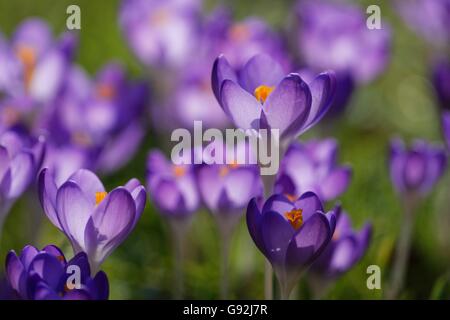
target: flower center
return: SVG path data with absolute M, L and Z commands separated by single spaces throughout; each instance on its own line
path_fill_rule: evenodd
M 295 202 L 297 198 L 294 194 L 290 194 L 286 193 L 285 195 L 287 199 L 291 202 Z
M 275 88 L 270 86 L 264 85 L 259 85 L 254 91 L 254 95 L 259 102 L 264 103 L 268 97 L 274 89 Z
M 177 165 L 173 167 L 173 172 L 176 177 L 181 177 L 185 175 L 186 173 L 186 168 L 182 166 L 178 165 Z
M 95 199 L 96 205 L 98 205 L 104 200 L 107 195 L 107 192 L 103 191 L 99 192 L 96 192 L 95 195 Z
M 240 165 L 236 163 L 238 162 L 235 162 L 228 164 L 221 167 L 219 171 L 220 176 L 223 177 L 227 175 L 230 171 L 230 170 L 237 169 L 239 166 Z
M 96 92 L 98 97 L 108 100 L 110 100 L 116 96 L 116 92 L 114 87 L 108 84 L 98 84 L 96 88 Z
M 229 31 L 229 35 L 232 41 L 234 41 L 238 42 L 247 40 L 250 36 L 250 33 L 248 28 L 245 24 L 241 24 L 237 23 L 232 26 Z
M 20 47 L 19 45 L 17 52 L 17 56 L 22 63 L 24 67 L 24 76 L 25 86 L 28 91 L 34 72 L 36 63 L 36 55 L 34 50 L 32 47 L 28 46 L 21 45 Z
M 303 222 L 303 218 L 302 214 L 303 210 L 301 209 L 293 209 L 290 211 L 285 213 L 284 215 L 285 217 L 290 223 L 295 230 L 299 229 L 302 226 Z

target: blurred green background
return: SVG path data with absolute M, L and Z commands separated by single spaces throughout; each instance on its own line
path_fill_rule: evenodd
M 354 176 L 349 190 L 340 200 L 358 228 L 368 219 L 374 223 L 374 237 L 368 253 L 356 267 L 337 281 L 325 297 L 333 299 L 379 299 L 383 297 L 396 238 L 402 223 L 401 207 L 390 182 L 387 163 L 387 150 L 389 139 L 396 135 L 407 139 L 424 138 L 441 143 L 439 112 L 429 80 L 429 62 L 432 57 L 432 51 L 425 42 L 410 31 L 391 8 L 390 1 L 376 1 L 382 12 L 382 21 L 390 24 L 393 32 L 392 57 L 389 67 L 379 79 L 356 92 L 346 114 L 337 122 L 323 124 L 302 137 L 302 141 L 314 137 L 334 137 L 340 142 L 340 160 L 353 166 Z M 57 34 L 65 29 L 67 5 L 76 4 L 81 7 L 81 23 L 80 44 L 76 61 L 93 74 L 107 61 L 114 60 L 124 64 L 134 77 L 146 77 L 148 70 L 138 63 L 124 41 L 117 22 L 119 1 L 104 0 L 88 1 L 14 0 L 0 0 L 0 30 L 8 37 L 23 19 L 32 16 L 44 18 Z M 166 226 L 149 202 L 135 232 L 104 262 L 103 269 L 110 277 L 111 299 L 149 299 L 170 298 L 172 289 L 171 245 Z M 401 298 L 449 298 L 450 256 L 450 226 L 449 191 L 450 174 L 441 180 L 434 193 L 421 205 L 415 229 L 406 285 Z M 199 212 L 188 235 L 185 270 L 185 297 L 197 299 L 213 299 L 219 297 L 219 246 L 216 226 L 207 212 Z M 68 240 L 48 222 L 38 204 L 35 189 L 31 191 L 17 202 L 7 220 L 0 244 L 0 256 L 4 257 L 9 249 L 19 250 L 28 243 L 40 247 L 52 243 L 62 247 L 68 257 L 72 255 Z M 243 220 L 232 243 L 230 298 L 263 299 L 263 257 L 257 250 L 249 236 Z M 243 1 L 223 1 L 234 9 L 237 20 L 252 15 L 263 17 L 278 30 L 285 29 L 293 1 L 276 1 L 271 0 Z M 145 182 L 145 158 L 149 148 L 166 144 L 165 139 L 150 130 L 139 153 L 132 162 L 114 176 L 103 178 L 109 190 L 134 176 Z M 382 290 L 369 290 L 366 286 L 366 267 L 374 263 L 381 267 L 383 281 Z M 309 298 L 310 294 L 303 278 L 294 297 L 302 299 Z M 212 9 L 218 2 L 207 0 L 205 8 Z M 374 1 L 357 1 L 364 6 Z

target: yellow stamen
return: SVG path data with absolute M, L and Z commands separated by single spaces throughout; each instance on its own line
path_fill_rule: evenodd
M 107 195 L 107 192 L 101 191 L 103 192 L 97 192 L 95 193 L 95 197 L 96 205 L 98 205 L 104 200 Z
M 98 84 L 96 88 L 96 92 L 98 97 L 109 100 L 115 97 L 116 95 L 116 91 L 114 87 L 110 85 L 106 84 Z
M 289 221 L 293 228 L 297 230 L 298 229 L 302 226 L 303 222 L 303 218 L 302 214 L 303 210 L 301 209 L 294 209 L 290 211 L 285 213 L 284 215 L 288 221 Z
M 274 87 L 263 85 L 259 85 L 254 91 L 254 95 L 259 102 L 264 103 L 268 97 L 274 89 Z
M 34 73 L 36 62 L 36 57 L 35 50 L 31 47 L 22 45 L 18 47 L 17 52 L 17 56 L 22 63 L 24 67 L 24 80 L 27 91 L 29 87 Z
M 173 167 L 173 171 L 175 176 L 177 177 L 181 177 L 185 175 L 186 171 L 186 168 L 180 165 L 177 165 Z
M 285 194 L 286 197 L 289 201 L 294 202 L 296 201 L 297 197 L 293 194 Z

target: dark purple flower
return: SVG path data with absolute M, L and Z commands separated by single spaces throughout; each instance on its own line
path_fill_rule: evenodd
M 308 191 L 316 193 L 322 201 L 328 201 L 336 198 L 346 191 L 350 183 L 352 174 L 351 168 L 347 166 L 339 166 L 337 162 L 338 154 L 338 149 L 337 142 L 333 139 L 327 139 L 320 141 L 315 140 L 302 144 L 297 142 L 290 145 L 282 161 L 275 188 L 275 192 L 285 194 L 288 198 L 295 199 L 300 195 Z
M 445 170 L 447 163 L 447 159 L 444 148 L 432 145 L 422 140 L 415 141 L 409 149 L 406 149 L 402 141 L 398 139 L 391 140 L 390 151 L 390 173 L 392 182 L 397 192 L 404 195 L 413 194 L 425 195 L 430 191 L 442 176 Z
M 401 16 L 411 29 L 428 41 L 435 44 L 446 46 L 450 40 L 450 0 L 396 0 L 394 3 Z
M 121 2 L 120 13 L 120 24 L 130 46 L 136 55 L 144 64 L 156 67 L 178 67 L 187 62 L 187 59 L 195 52 L 198 41 L 200 22 L 200 1 L 196 0 L 125 0 Z
M 194 165 L 182 164 L 177 165 L 169 162 L 159 150 L 154 150 L 149 152 L 147 163 L 147 187 L 151 198 L 155 206 L 159 209 L 161 213 L 167 217 L 176 218 L 186 218 L 198 210 L 200 203 L 200 198 L 195 178 L 194 169 Z
M 302 194 L 294 203 L 282 195 L 274 195 L 269 198 L 260 209 L 256 199 L 252 199 L 247 208 L 247 224 L 249 232 L 257 247 L 271 263 L 279 281 L 285 298 L 287 297 L 300 276 L 317 258 L 330 241 L 334 231 L 336 222 L 335 213 L 339 210 L 338 206 L 330 212 L 325 213 L 320 199 L 312 191 Z
M 325 114 L 331 105 L 335 91 L 335 77 L 333 72 L 325 72 L 320 74 L 309 84 L 303 81 L 299 74 L 293 73 L 286 75 L 279 64 L 267 55 L 257 55 L 250 59 L 238 74 L 230 65 L 224 56 L 219 56 L 214 63 L 212 74 L 212 86 L 217 99 L 228 116 L 237 127 L 244 129 L 258 129 L 263 128 L 278 129 L 282 140 L 288 141 L 304 132 L 317 123 Z
M 223 157 L 219 164 L 202 164 L 196 171 L 197 182 L 200 194 L 204 204 L 214 215 L 241 215 L 251 199 L 262 195 L 262 186 L 259 168 L 256 164 L 250 164 L 249 159 L 242 164 L 237 161 L 241 156 L 244 160 L 249 151 L 247 145 L 243 143 L 230 149 L 224 146 L 220 146 L 214 141 L 215 148 L 221 147 L 224 151 L 222 153 Z M 228 159 L 234 159 L 230 161 L 225 161 Z M 242 155 L 238 154 L 242 152 Z
M 123 186 L 117 187 L 108 193 L 97 176 L 90 171 L 83 169 L 77 170 L 63 185 L 58 188 L 51 173 L 45 167 L 39 175 L 39 195 L 42 207 L 50 221 L 68 237 L 75 253 L 86 252 L 93 270 L 97 270 L 101 264 L 126 238 L 134 228 L 144 209 L 146 201 L 146 191 L 137 179 L 132 179 Z
M 91 270 L 87 255 L 83 252 L 78 253 L 74 258 L 67 262 L 65 256 L 59 248 L 53 245 L 48 245 L 40 251 L 32 246 L 29 245 L 24 247 L 19 256 L 12 250 L 7 255 L 5 268 L 7 277 L 9 284 L 15 292 L 18 299 L 35 300 L 104 300 L 108 299 L 109 291 L 109 283 L 106 274 L 102 271 L 97 272 L 93 278 L 91 275 Z M 75 282 L 70 278 L 75 272 L 79 273 L 73 278 L 79 280 L 79 284 Z
M 38 140 L 30 137 L 26 134 L 19 131 L 14 131 L 10 130 L 5 132 L 0 135 L 0 230 L 6 216 L 16 199 L 21 196 L 28 187 L 35 179 L 43 161 L 45 150 L 45 144 L 42 138 Z
M 438 102 L 443 109 L 450 109 L 450 62 L 446 60 L 439 60 L 434 66 L 432 77 L 432 81 L 438 100 Z
M 442 126 L 444 139 L 446 143 L 448 149 L 450 149 L 450 111 L 444 111 L 442 115 Z
M 369 29 L 366 24 L 367 17 L 362 9 L 357 6 L 343 3 L 320 0 L 298 0 L 297 12 L 299 33 L 298 48 L 306 64 L 310 67 L 321 70 L 329 68 L 338 72 L 349 71 L 357 82 L 364 83 L 373 79 L 385 69 L 390 55 L 390 32 L 384 20 L 381 29 Z
M 370 243 L 372 232 L 372 225 L 368 223 L 358 232 L 352 229 L 351 220 L 347 213 L 343 212 L 340 212 L 336 217 L 336 227 L 331 241 L 311 267 L 310 271 L 315 274 L 326 279 L 335 279 L 352 268 L 365 254 Z

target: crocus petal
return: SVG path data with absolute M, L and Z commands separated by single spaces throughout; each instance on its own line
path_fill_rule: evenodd
M 64 273 L 64 269 L 59 260 L 55 257 L 51 255 L 44 253 L 40 253 L 35 257 L 30 265 L 29 272 L 33 272 L 37 274 L 40 278 L 44 280 L 47 285 L 51 288 L 55 290 L 59 288 L 60 284 L 60 280 Z
M 39 252 L 39 250 L 33 246 L 29 245 L 26 245 L 22 250 L 19 257 L 20 260 L 23 264 L 25 268 L 27 271 L 32 261 Z
M 236 83 L 238 82 L 238 80 L 235 72 L 226 59 L 223 55 L 219 55 L 214 62 L 212 71 L 211 80 L 212 87 L 214 94 L 216 98 L 219 103 L 221 102 L 221 92 L 222 84 L 224 80 L 230 80 Z
M 264 212 L 261 223 L 261 231 L 265 249 L 264 252 L 273 265 L 280 265 L 284 263 L 287 249 L 292 237 L 295 233 L 295 229 L 290 224 L 281 214 L 274 211 Z
M 30 183 L 35 177 L 35 165 L 33 155 L 29 152 L 23 151 L 16 155 L 11 162 L 11 169 L 12 181 L 9 194 L 9 197 L 14 198 L 19 196 L 28 187 Z
M 27 271 L 22 263 L 15 253 L 14 251 L 10 251 L 6 257 L 5 270 L 8 280 L 12 288 L 17 291 L 22 298 L 26 298 L 26 273 Z
M 90 291 L 92 291 L 96 293 L 96 299 L 99 300 L 107 300 L 109 295 L 109 282 L 106 274 L 102 271 L 99 271 L 95 276 L 93 280 L 87 285 L 90 289 Z
M 267 255 L 265 248 L 264 241 L 262 237 L 261 230 L 261 226 L 262 216 L 257 203 L 257 198 L 252 198 L 248 205 L 246 217 L 247 225 L 249 233 L 259 250 L 265 255 Z
M 247 92 L 234 82 L 229 80 L 225 80 L 222 85 L 221 93 L 222 105 L 226 114 L 227 114 L 238 128 L 245 129 L 259 129 L 259 123 L 262 111 L 262 106 L 256 99 L 254 96 Z
M 94 271 L 112 251 L 112 250 L 118 246 L 127 234 L 131 231 L 131 227 L 134 223 L 136 208 L 133 197 L 125 188 L 119 187 L 110 192 L 106 198 L 98 205 L 88 222 L 85 234 L 86 249 Z
M 239 75 L 241 85 L 250 93 L 253 93 L 258 86 L 263 85 L 273 87 L 277 85 L 283 78 L 285 74 L 280 64 L 279 64 L 273 59 L 269 56 L 265 54 L 260 54 L 251 58 L 246 64 L 243 68 Z
M 105 188 L 99 178 L 91 171 L 84 169 L 80 169 L 71 175 L 69 179 L 70 180 L 76 183 L 83 192 L 86 198 L 90 200 L 95 205 L 95 196 L 97 192 L 105 192 Z
M 309 115 L 311 107 L 311 93 L 307 84 L 302 80 L 298 74 L 290 74 L 282 80 L 268 97 L 263 106 L 265 117 L 270 128 L 275 129 L 279 129 L 281 137 L 294 133 L 300 130 Z
M 71 241 L 75 252 L 82 251 L 85 246 L 84 237 L 86 226 L 90 217 L 90 216 L 94 209 L 94 205 L 91 200 L 86 198 L 85 194 L 75 182 L 69 180 L 63 184 L 57 193 L 56 203 L 57 205 L 57 216 L 64 232 Z
M 57 216 L 56 209 L 56 204 L 57 188 L 55 183 L 53 177 L 49 171 L 48 168 L 44 168 L 39 175 L 38 183 L 39 195 L 40 202 L 43 208 L 45 213 L 52 223 L 59 229 L 63 231 L 62 227 Z
M 337 168 L 332 171 L 325 179 L 321 184 L 320 188 L 321 192 L 321 196 L 325 202 L 326 201 L 333 199 L 345 192 L 349 185 L 351 180 L 352 172 L 351 168 L 347 167 L 340 167 L 342 168 Z
M 300 209 L 302 209 L 302 213 L 304 221 L 308 220 L 311 217 L 318 211 L 323 211 L 323 208 L 322 203 L 320 199 L 315 193 L 311 192 L 307 192 L 303 194 L 302 194 L 300 198 L 295 202 L 295 206 Z

